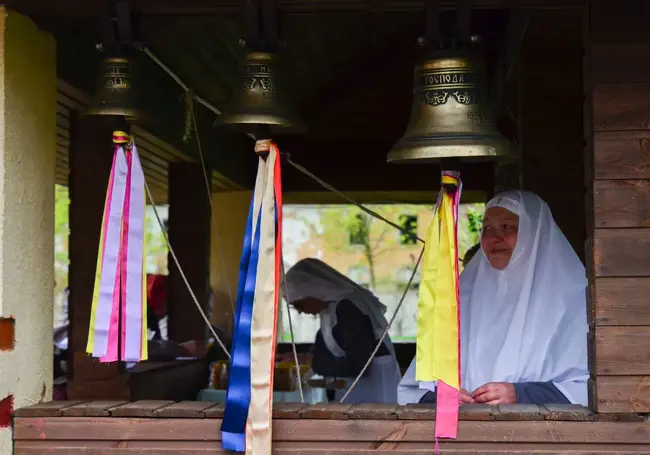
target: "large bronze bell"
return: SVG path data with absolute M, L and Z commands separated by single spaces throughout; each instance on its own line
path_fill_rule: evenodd
M 513 157 L 514 149 L 509 141 L 498 132 L 494 125 L 493 115 L 487 104 L 485 81 L 482 66 L 469 54 L 449 51 L 438 51 L 415 68 L 414 97 L 410 120 L 405 134 L 389 152 L 387 161 L 395 163 L 440 161 L 450 158 L 456 158 L 465 161 L 505 160 Z
M 85 115 L 110 116 L 121 116 L 131 121 L 141 117 L 141 113 L 137 107 L 133 92 L 131 76 L 131 62 L 128 58 L 122 57 L 104 57 L 101 63 L 101 69 L 97 84 L 97 91 Z
M 217 124 L 230 129 L 247 132 L 256 132 L 260 126 L 269 127 L 271 132 L 290 133 L 300 132 L 304 130 L 304 126 L 299 120 L 288 103 L 282 82 L 278 80 L 276 54 L 269 52 L 249 52 L 246 57 L 245 69 L 240 77 L 238 86 L 235 91 L 231 105 L 217 120 Z

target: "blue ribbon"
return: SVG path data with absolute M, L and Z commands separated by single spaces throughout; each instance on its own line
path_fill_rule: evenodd
M 249 211 L 240 266 L 235 322 L 230 365 L 229 382 L 226 397 L 225 411 L 221 428 L 222 436 L 222 447 L 227 450 L 245 452 L 246 424 L 249 410 L 251 395 L 251 327 L 259 252 L 261 217 L 261 206 L 257 219 L 255 235 L 251 243 L 254 206 L 254 196 Z

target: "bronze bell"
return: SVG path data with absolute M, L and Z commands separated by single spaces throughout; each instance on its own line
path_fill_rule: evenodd
M 231 105 L 217 120 L 217 125 L 234 130 L 248 132 L 256 132 L 260 126 L 268 126 L 271 132 L 289 133 L 302 132 L 305 128 L 289 105 L 285 97 L 284 87 L 278 79 L 277 70 L 277 58 L 275 54 L 270 52 L 249 52 L 246 57 L 246 64 L 235 91 Z
M 141 113 L 137 107 L 134 98 L 131 76 L 131 62 L 128 58 L 122 57 L 104 57 L 101 63 L 101 69 L 97 84 L 97 91 L 85 115 L 110 116 L 122 116 L 127 120 L 131 121 L 141 117 Z
M 395 163 L 440 161 L 451 157 L 466 161 L 508 160 L 513 157 L 514 149 L 509 141 L 499 133 L 494 124 L 493 115 L 487 104 L 485 80 L 482 66 L 469 54 L 449 51 L 438 51 L 415 68 L 414 97 L 410 119 L 405 135 L 393 146 L 386 161 Z

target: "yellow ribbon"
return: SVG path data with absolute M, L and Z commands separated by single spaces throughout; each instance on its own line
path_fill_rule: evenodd
M 442 196 L 427 235 L 423 263 L 422 279 L 419 292 L 416 368 L 416 381 L 433 381 L 440 380 L 459 390 L 459 354 L 458 303 L 457 292 L 458 280 L 456 270 L 457 260 L 453 198 L 442 188 Z M 450 176 L 442 176 L 442 185 L 450 184 L 458 185 L 458 180 Z

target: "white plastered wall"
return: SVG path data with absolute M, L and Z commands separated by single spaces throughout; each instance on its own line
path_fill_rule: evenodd
M 0 7 L 0 318 L 15 318 L 15 342 L 12 350 L 0 351 L 0 400 L 12 395 L 15 409 L 52 398 L 52 333 L 54 249 L 53 245 L 56 132 L 56 72 L 55 41 L 51 36 L 41 31 L 28 18 Z M 10 454 L 12 449 L 11 428 L 0 428 L 0 455 Z

